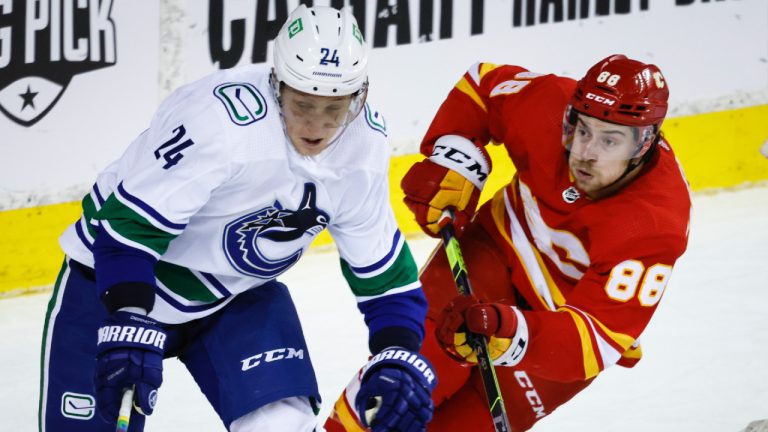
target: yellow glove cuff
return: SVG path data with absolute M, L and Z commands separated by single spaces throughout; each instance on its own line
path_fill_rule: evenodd
M 473 364 L 477 363 L 477 355 L 467 342 L 466 333 L 454 333 L 454 344 L 456 352 L 464 358 L 468 362 Z M 508 338 L 499 338 L 492 336 L 488 342 L 489 353 L 493 362 L 501 356 L 511 347 L 512 340 Z
M 449 170 L 443 179 L 440 184 L 440 189 L 435 195 L 429 203 L 430 207 L 434 208 L 438 214 L 444 209 L 448 207 L 454 207 L 460 211 L 465 210 L 472 196 L 472 192 L 476 189 L 474 184 L 457 172 Z

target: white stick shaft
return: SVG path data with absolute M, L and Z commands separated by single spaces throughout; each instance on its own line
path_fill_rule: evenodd
M 127 432 L 129 425 L 132 408 L 133 399 L 134 393 L 134 388 L 132 387 L 124 391 L 119 411 L 117 423 L 116 428 L 116 432 Z

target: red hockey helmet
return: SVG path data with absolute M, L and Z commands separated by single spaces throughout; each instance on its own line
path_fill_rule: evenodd
M 578 112 L 609 122 L 631 126 L 655 126 L 659 129 L 667 113 L 669 92 L 666 81 L 657 66 L 630 59 L 623 55 L 612 55 L 594 65 L 578 83 L 570 104 Z
M 584 77 L 577 82 L 576 89 L 565 111 L 563 143 L 569 151 L 573 137 L 573 131 L 580 113 L 606 122 L 633 127 L 637 130 L 638 145 L 631 157 L 651 152 L 644 152 L 653 144 L 667 112 L 669 92 L 665 79 L 657 66 L 630 59 L 623 55 L 612 55 L 602 60 L 590 68 Z

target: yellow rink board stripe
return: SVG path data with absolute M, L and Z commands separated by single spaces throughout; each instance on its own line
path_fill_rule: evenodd
M 768 104 L 748 108 L 669 119 L 664 123 L 663 130 L 678 155 L 693 190 L 729 187 L 768 179 L 768 160 L 759 155 L 759 147 L 768 140 Z M 80 217 L 80 202 L 74 202 L 0 212 L 0 296 L 11 295 L 50 286 L 54 281 L 63 256 L 56 240 L 65 227 Z M 399 181 L 411 165 L 423 157 L 419 155 L 405 155 L 392 158 L 390 172 L 391 200 L 401 229 L 406 235 L 420 232 L 402 201 Z M 514 169 L 502 146 L 488 146 L 494 166 L 480 201 L 486 201 L 513 176 Z M 326 245 L 332 242 L 326 231 L 315 240 L 314 245 Z
M 0 294 L 21 292 L 52 285 L 60 267 L 63 256 L 57 240 L 62 231 L 81 215 L 80 201 L 32 208 L 26 208 L 0 212 Z

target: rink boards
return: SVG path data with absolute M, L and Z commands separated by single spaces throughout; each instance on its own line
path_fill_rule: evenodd
M 752 107 L 669 119 L 665 122 L 663 130 L 678 156 L 694 191 L 733 187 L 768 180 L 768 161 L 759 154 L 759 146 L 768 140 L 768 104 Z M 62 256 L 56 240 L 66 226 L 76 220 L 80 213 L 80 202 L 57 204 L 0 212 L 0 229 L 3 234 L 0 238 L 0 297 L 47 289 L 54 281 Z M 390 177 L 391 200 L 400 226 L 405 234 L 416 234 L 420 232 L 403 203 L 399 181 L 411 165 L 422 157 L 416 154 L 394 156 L 391 162 Z M 486 200 L 513 175 L 514 169 L 501 146 L 489 146 L 494 168 L 481 199 Z M 314 246 L 330 245 L 332 241 L 326 230 L 316 239 Z

